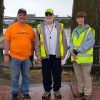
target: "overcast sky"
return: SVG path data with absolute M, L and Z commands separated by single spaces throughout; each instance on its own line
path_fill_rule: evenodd
M 64 17 L 69 15 L 70 17 L 72 14 L 72 12 L 73 0 L 4 0 L 4 4 L 5 8 L 4 15 L 7 16 L 16 16 L 17 12 L 19 8 L 23 8 L 26 9 L 28 14 L 36 14 L 36 16 L 44 16 L 44 13 L 47 8 L 51 8 L 55 11 L 54 12 L 55 15 L 64 16 Z

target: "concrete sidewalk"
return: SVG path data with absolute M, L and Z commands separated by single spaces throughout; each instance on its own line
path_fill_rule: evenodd
M 61 92 L 63 96 L 62 99 L 55 99 L 53 91 L 51 91 L 51 98 L 48 100 L 81 100 L 81 98 L 77 99 L 74 99 L 72 93 L 71 89 L 68 83 L 62 83 Z M 30 90 L 29 94 L 30 94 L 32 99 L 30 100 L 43 100 L 41 98 L 44 91 L 43 88 L 42 84 L 31 84 L 30 86 Z M 0 85 L 0 100 L 11 100 L 10 87 L 6 85 L 2 85 L 4 84 Z M 94 84 L 93 86 L 93 90 L 92 95 L 90 100 L 100 100 L 100 84 Z M 73 92 L 76 93 L 77 93 L 77 87 L 76 83 L 74 84 L 72 83 Z M 21 97 L 19 100 L 23 100 Z

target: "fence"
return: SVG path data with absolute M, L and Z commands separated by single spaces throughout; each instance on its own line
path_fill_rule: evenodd
M 95 53 L 93 66 L 94 69 L 98 69 L 99 68 L 100 70 L 100 45 L 96 45 L 95 47 L 94 45 L 94 55 Z M 3 62 L 2 57 L 3 59 L 3 52 L 2 54 L 3 49 L 0 49 L 0 69 L 2 72 L 2 67 L 8 68 L 10 67 L 6 67 L 10 65 L 5 65 Z M 69 59 L 69 62 L 63 65 L 62 66 L 62 67 L 67 68 L 72 68 L 72 64 Z M 40 69 L 41 68 L 41 64 L 39 63 L 34 63 L 34 65 L 33 69 Z

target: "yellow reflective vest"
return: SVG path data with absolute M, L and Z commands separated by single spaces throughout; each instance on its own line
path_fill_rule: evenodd
M 71 56 L 71 61 L 76 61 L 78 63 L 92 63 L 93 61 L 93 48 L 90 48 L 90 49 L 83 53 L 78 53 L 78 55 L 76 55 L 76 57 Z M 92 30 L 94 36 L 95 38 L 95 30 L 93 28 L 89 27 L 89 28 L 80 34 L 79 38 L 77 38 L 75 34 L 74 35 L 74 31 L 72 34 L 73 46 L 74 48 L 72 49 L 75 49 L 80 46 L 81 46 L 82 42 L 85 42 L 90 31 Z
M 42 58 L 48 57 L 47 56 L 46 49 L 45 48 L 43 35 L 42 34 L 44 33 L 41 33 L 41 25 L 40 23 L 37 27 L 39 35 L 40 43 L 40 54 Z M 62 32 L 63 28 L 63 24 L 61 22 L 60 24 L 61 28 L 59 30 L 60 33 L 59 36 L 60 50 L 60 56 L 63 57 L 64 55 L 64 50 L 63 39 Z

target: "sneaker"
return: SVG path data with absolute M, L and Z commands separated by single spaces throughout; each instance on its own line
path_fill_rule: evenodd
M 90 96 L 88 95 L 84 95 L 82 99 L 83 100 L 89 100 L 90 98 Z
M 73 96 L 76 98 L 80 98 L 84 96 L 84 93 L 79 93 L 79 92 L 75 95 Z
M 44 92 L 43 96 L 42 97 L 43 100 L 46 99 L 48 99 L 51 95 L 51 93 L 49 92 Z
M 60 92 L 61 91 L 55 91 L 54 94 L 56 98 L 62 98 L 62 96 Z
M 10 100 L 18 100 L 17 96 L 19 95 L 17 94 L 12 94 L 12 99 Z
M 24 100 L 31 100 L 31 98 L 29 94 L 24 94 Z

